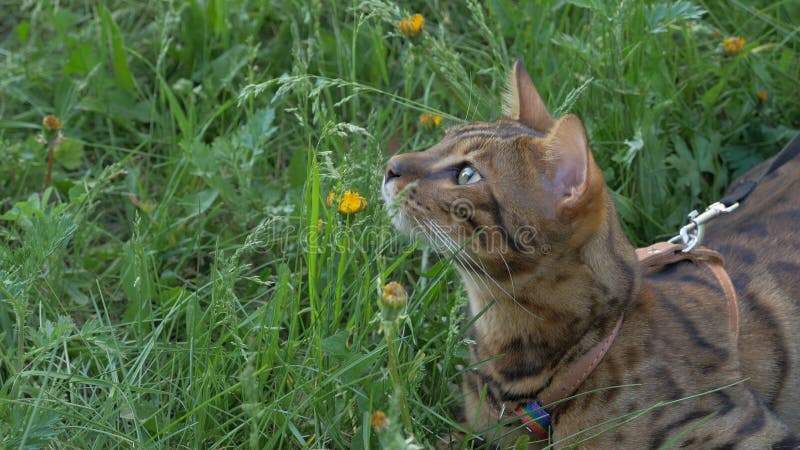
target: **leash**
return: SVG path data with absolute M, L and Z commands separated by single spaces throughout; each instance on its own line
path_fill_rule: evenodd
M 747 180 L 743 181 L 731 191 L 732 192 L 719 201 L 727 207 L 743 201 L 765 177 L 773 172 L 778 168 L 800 154 L 800 134 L 798 134 L 776 155 L 767 170 L 755 180 L 749 181 Z
M 681 228 L 678 235 L 665 242 L 658 242 L 648 247 L 636 249 L 636 256 L 645 274 L 657 272 L 667 266 L 684 260 L 703 265 L 715 276 L 725 294 L 731 329 L 735 338 L 739 335 L 739 312 L 738 301 L 734 286 L 724 266 L 724 258 L 716 251 L 700 246 L 705 234 L 706 224 L 721 215 L 734 211 L 765 177 L 796 156 L 800 155 L 800 134 L 798 134 L 778 153 L 765 171 L 754 180 L 743 180 L 726 196 L 719 201 L 709 205 L 703 213 L 698 213 L 696 209 L 688 215 L 689 224 Z M 618 333 L 624 317 L 620 316 L 612 332 L 588 352 L 566 367 L 559 378 L 545 389 L 536 400 L 520 405 L 515 411 L 527 429 L 542 439 L 548 439 L 551 426 L 552 406 L 573 394 L 597 366 L 610 348 Z

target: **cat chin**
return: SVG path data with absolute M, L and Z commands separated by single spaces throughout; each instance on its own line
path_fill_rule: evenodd
M 387 183 L 385 179 L 384 180 L 381 191 L 386 205 L 387 211 L 393 225 L 397 230 L 414 237 L 418 237 L 419 232 L 414 225 L 404 213 L 400 209 L 400 205 L 394 204 L 396 194 L 397 194 L 395 183 L 391 182 Z
M 400 211 L 390 209 L 390 214 L 392 225 L 399 231 L 416 239 L 424 239 L 424 237 L 418 228 L 418 226 L 411 221 L 405 214 Z
M 428 239 L 418 225 L 405 213 L 399 210 L 399 207 L 392 207 L 391 202 L 387 199 L 387 210 L 392 224 L 397 230 L 413 239 L 428 243 Z
M 422 229 L 422 226 L 409 218 L 408 214 L 401 211 L 390 210 L 390 216 L 392 224 L 397 230 L 406 235 L 412 239 L 432 248 L 433 250 L 442 255 L 449 256 L 453 254 L 453 249 L 448 247 L 440 241 L 432 240 L 429 233 Z

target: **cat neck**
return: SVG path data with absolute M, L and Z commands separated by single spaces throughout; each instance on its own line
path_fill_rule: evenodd
M 518 271 L 506 279 L 489 279 L 484 275 L 459 269 L 468 291 L 471 315 L 476 317 L 474 335 L 484 358 L 504 354 L 511 357 L 492 361 L 497 366 L 509 365 L 521 359 L 526 361 L 526 365 L 544 370 L 555 367 L 560 360 L 570 359 L 585 352 L 611 332 L 620 316 L 638 293 L 641 277 L 633 248 L 622 232 L 613 207 L 609 202 L 605 223 L 597 233 L 577 251 L 547 254 L 548 264 L 538 264 L 530 272 Z M 524 355 L 510 355 L 516 352 Z

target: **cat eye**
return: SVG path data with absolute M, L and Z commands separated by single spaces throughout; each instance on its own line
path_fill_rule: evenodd
M 458 185 L 465 185 L 472 184 L 476 183 L 482 179 L 481 175 L 474 169 L 469 166 L 465 166 L 460 172 L 458 176 Z

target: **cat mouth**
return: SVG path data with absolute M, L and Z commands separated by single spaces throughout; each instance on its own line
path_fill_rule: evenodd
M 387 214 L 394 228 L 414 240 L 433 246 L 439 253 L 444 254 L 452 253 L 459 246 L 448 233 L 449 227 L 444 225 L 431 215 L 431 210 L 416 200 L 416 192 L 417 180 L 408 182 L 396 176 L 384 176 L 381 192 L 385 202 Z
M 384 182 L 382 186 L 382 195 L 385 202 L 387 213 L 393 226 L 399 231 L 417 240 L 429 241 L 418 218 L 414 213 L 414 204 L 410 203 L 405 193 L 408 189 L 408 185 L 400 187 L 395 179 L 384 177 Z

